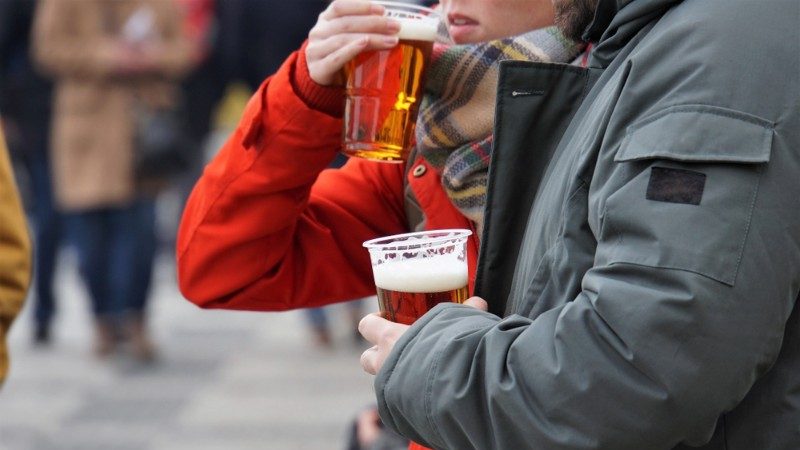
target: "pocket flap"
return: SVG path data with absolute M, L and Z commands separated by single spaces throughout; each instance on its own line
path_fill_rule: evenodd
M 770 158 L 774 125 L 770 122 L 755 116 L 724 108 L 702 105 L 681 105 L 665 109 L 629 127 L 614 160 L 619 162 L 646 159 L 668 159 L 680 161 L 754 163 L 767 163 Z

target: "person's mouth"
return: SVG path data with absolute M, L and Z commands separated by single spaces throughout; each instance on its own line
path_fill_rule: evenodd
M 448 29 L 451 38 L 454 42 L 459 43 L 467 42 L 466 39 L 469 39 L 470 35 L 474 34 L 479 24 L 477 21 L 467 16 L 455 13 L 451 13 L 447 15 L 448 25 Z

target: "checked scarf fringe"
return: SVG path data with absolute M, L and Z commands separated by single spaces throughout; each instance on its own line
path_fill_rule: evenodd
M 514 60 L 569 63 L 582 51 L 584 45 L 569 40 L 555 27 L 548 27 L 510 38 L 470 45 L 438 45 L 434 47 L 425 93 L 416 126 L 417 151 L 442 175 L 442 184 L 449 198 L 462 214 L 474 222 L 479 233 L 483 226 L 483 212 L 486 201 L 488 170 L 492 149 L 494 113 L 499 64 L 502 60 Z

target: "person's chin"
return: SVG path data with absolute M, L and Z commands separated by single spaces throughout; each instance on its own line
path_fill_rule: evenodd
M 478 25 L 462 25 L 458 26 L 451 26 L 448 31 L 453 42 L 457 44 L 466 44 L 480 42 L 483 40 L 481 30 Z

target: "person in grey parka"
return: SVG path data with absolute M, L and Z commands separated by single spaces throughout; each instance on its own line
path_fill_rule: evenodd
M 718 450 L 787 450 L 800 448 L 800 103 L 800 2 L 789 0 L 554 0 L 561 27 L 595 44 L 587 68 L 512 62 L 503 65 L 498 86 L 495 138 L 476 286 L 475 306 L 488 306 L 488 311 L 453 304 L 439 305 L 409 328 L 372 315 L 362 320 L 360 330 L 376 346 L 361 355 L 364 369 L 377 375 L 375 386 L 382 421 L 405 436 L 436 449 L 665 449 L 695 447 Z

